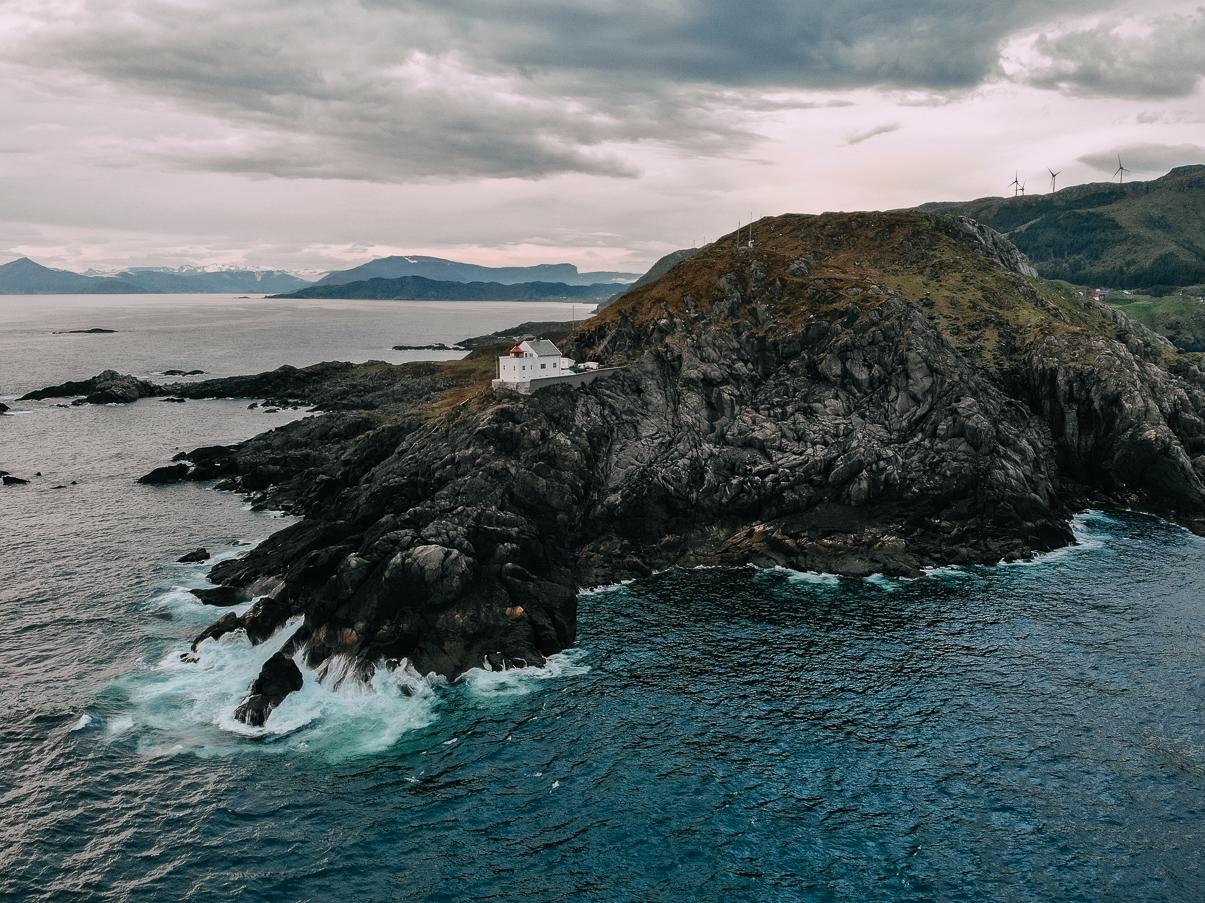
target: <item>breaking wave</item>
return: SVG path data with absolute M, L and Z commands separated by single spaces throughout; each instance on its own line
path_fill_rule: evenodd
M 115 684 L 117 713 L 106 719 L 106 734 L 110 739 L 131 731 L 138 753 L 153 757 L 187 754 L 206 757 L 247 753 L 268 754 L 302 751 L 333 761 L 381 752 L 437 721 L 440 709 L 454 699 L 470 704 L 532 693 L 554 679 L 587 673 L 578 649 L 549 657 L 543 666 L 495 671 L 476 667 L 452 684 L 435 675 L 421 675 L 405 661 L 397 668 L 377 667 L 367 679 L 358 673 L 352 661 L 336 656 L 313 670 L 299 654 L 294 658 L 303 675 L 302 689 L 287 696 L 261 728 L 235 720 L 234 713 L 263 664 L 282 647 L 302 619 L 292 619 L 264 643 L 253 646 L 241 630 L 204 642 L 192 656 L 187 642 L 178 641 L 156 660 L 148 661 Z M 207 624 L 221 611 L 243 611 L 252 603 L 219 610 L 202 604 L 182 585 L 153 597 L 151 607 L 171 610 L 174 620 Z

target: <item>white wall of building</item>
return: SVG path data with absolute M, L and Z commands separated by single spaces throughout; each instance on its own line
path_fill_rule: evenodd
M 543 355 L 535 353 L 528 342 L 524 342 L 519 346 L 524 351 L 521 357 L 506 355 L 499 357 L 498 370 L 498 378 L 505 382 L 525 382 L 530 380 L 562 375 L 564 371 L 562 364 L 563 359 L 559 352 Z

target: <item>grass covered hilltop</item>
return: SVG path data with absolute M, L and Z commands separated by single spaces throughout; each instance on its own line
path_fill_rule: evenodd
M 1065 188 L 1051 194 L 1033 194 L 1016 197 L 993 197 L 967 202 L 940 202 L 923 205 L 922 210 L 967 215 L 1002 233 L 1030 259 L 1041 275 L 1077 284 L 1151 290 L 1162 295 L 1177 287 L 1205 284 L 1205 164 L 1177 167 L 1161 178 L 1146 182 L 1084 184 Z
M 258 642 L 300 614 L 304 621 L 250 683 L 237 717 L 259 724 L 303 679 L 291 656 L 300 651 L 319 673 L 338 656 L 357 662 L 360 673 L 405 665 L 453 677 L 474 666 L 534 663 L 574 643 L 577 589 L 676 565 L 775 565 L 853 575 L 918 573 L 923 566 L 1016 559 L 1070 542 L 1069 516 L 1087 504 L 1123 504 L 1162 514 L 1200 530 L 1205 512 L 1205 379 L 1199 361 L 1114 309 L 1037 275 L 1012 244 L 970 219 L 918 212 L 774 216 L 755 223 L 756 247 L 739 247 L 728 235 L 620 298 L 566 339 L 568 355 L 626 367 L 618 374 L 583 387 L 558 386 L 527 396 L 489 389 L 493 349 L 450 364 L 334 364 L 182 386 L 136 388 L 148 394 L 290 396 L 318 403 L 328 411 L 231 446 L 198 449 L 157 474 L 154 479 L 208 479 L 305 516 L 239 560 L 222 562 L 210 574 L 234 599 L 260 597 L 245 614 L 224 613 L 197 641 L 241 629 Z

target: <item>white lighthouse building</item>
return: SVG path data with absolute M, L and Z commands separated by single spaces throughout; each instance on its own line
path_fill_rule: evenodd
M 601 368 L 595 362 L 586 362 L 579 365 L 573 360 L 563 356 L 555 344 L 545 339 L 530 339 L 519 342 L 506 354 L 498 358 L 497 377 L 491 383 L 496 388 L 503 387 L 527 394 L 544 387 L 556 384 L 584 384 L 620 368 Z
M 498 377 L 502 382 L 528 382 L 534 379 L 558 376 L 572 368 L 573 361 L 562 357 L 561 352 L 551 341 L 544 339 L 533 339 L 523 341 L 515 345 L 508 354 L 499 358 Z M 567 367 L 562 367 L 562 361 L 567 363 Z

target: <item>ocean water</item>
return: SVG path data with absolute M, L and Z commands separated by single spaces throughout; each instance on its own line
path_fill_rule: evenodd
M 0 296 L 0 399 L 71 379 L 84 379 L 107 367 L 157 380 L 164 369 L 205 370 L 211 377 L 255 373 L 286 365 L 303 366 L 327 360 L 403 362 L 457 358 L 457 352 L 393 351 L 391 346 L 448 343 L 530 321 L 569 321 L 593 310 L 593 305 L 550 302 L 442 302 L 315 300 L 269 300 L 230 295 L 90 295 Z M 113 329 L 113 334 L 53 334 L 89 328 Z
M 935 571 L 918 580 L 852 580 L 780 569 L 671 570 L 640 581 L 582 592 L 578 645 L 540 669 L 474 673 L 450 685 L 408 674 L 379 675 L 371 686 L 311 679 L 258 731 L 233 723 L 229 715 L 273 643 L 254 648 L 236 636 L 205 644 L 198 663 L 182 663 L 178 654 L 215 614 L 185 592 L 204 583 L 205 567 L 173 563 L 196 544 L 233 556 L 287 522 L 203 486 L 138 487 L 132 480 L 178 447 L 237 439 L 296 415 L 263 415 L 234 400 L 170 405 L 148 400 L 126 407 L 60 409 L 45 401 L 0 421 L 0 469 L 45 473 L 29 487 L 0 488 L 0 898 L 22 900 L 427 900 L 432 901 L 1201 900 L 1205 888 L 1205 541 L 1160 520 L 1124 512 L 1086 512 L 1075 520 L 1078 544 L 1024 564 Z M 325 354 L 312 336 L 296 340 L 315 359 L 353 356 L 368 328 L 348 309 Z M 0 326 L 0 380 L 16 385 L 33 362 Z M 441 324 L 449 339 L 491 329 Z M 146 373 L 176 364 L 165 355 L 145 361 Z M 390 330 L 390 343 L 409 341 L 404 323 Z M 77 362 L 83 374 L 98 370 L 99 356 Z M 518 304 L 510 319 L 540 319 Z

